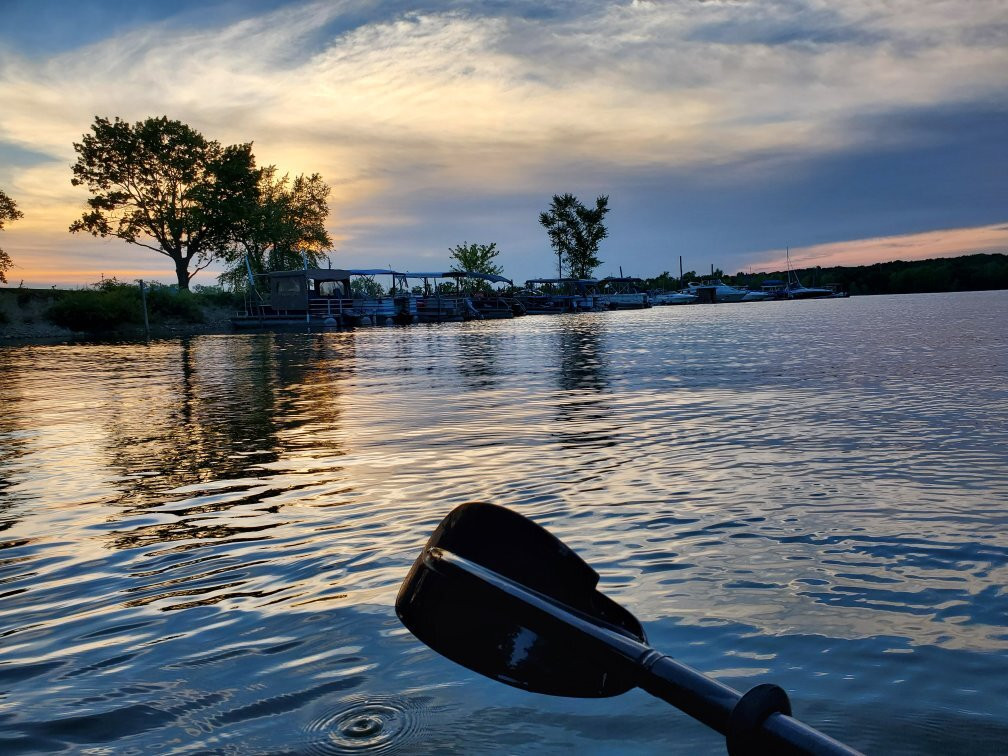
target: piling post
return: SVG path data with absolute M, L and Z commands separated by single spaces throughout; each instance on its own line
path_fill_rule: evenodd
M 148 314 L 146 295 L 146 288 L 143 279 L 139 279 L 139 286 L 141 295 L 143 311 L 145 332 L 145 338 L 149 339 L 150 337 Z

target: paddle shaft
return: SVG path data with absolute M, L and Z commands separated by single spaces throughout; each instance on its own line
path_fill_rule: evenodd
M 430 548 L 423 557 L 427 567 L 439 572 L 454 570 L 490 586 L 536 610 L 548 621 L 557 623 L 599 643 L 636 669 L 638 686 L 724 735 L 731 734 L 730 718 L 743 696 L 738 691 L 706 676 L 694 669 L 656 651 L 645 643 L 574 609 L 564 606 L 545 596 L 478 564 L 440 548 Z M 817 756 L 857 756 L 858 752 L 785 714 L 773 713 L 764 720 L 758 730 L 762 746 L 783 754 L 809 754 Z

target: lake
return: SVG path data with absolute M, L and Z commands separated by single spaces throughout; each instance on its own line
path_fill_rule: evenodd
M 547 526 L 600 572 L 600 588 L 639 617 L 653 646 L 740 690 L 771 681 L 788 689 L 796 717 L 859 749 L 876 753 L 1004 753 L 1008 726 L 1008 291 L 655 308 L 648 310 L 320 333 L 212 335 L 138 343 L 21 344 L 0 348 L 0 752 L 319 753 L 724 753 L 723 738 L 639 689 L 610 699 L 564 699 L 525 693 L 478 676 L 436 655 L 401 627 L 392 608 L 398 587 L 435 525 L 457 504 L 478 499 L 508 506 Z

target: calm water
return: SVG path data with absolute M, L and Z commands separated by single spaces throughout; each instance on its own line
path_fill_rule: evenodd
M 723 739 L 642 691 L 592 702 L 535 696 L 480 678 L 434 654 L 399 626 L 392 607 L 399 583 L 435 524 L 457 503 L 482 499 L 510 506 L 546 525 L 600 570 L 603 590 L 641 618 L 653 645 L 740 689 L 771 680 L 789 689 L 797 717 L 861 749 L 877 753 L 1004 753 L 1008 729 L 1008 292 L 667 308 L 631 313 L 524 318 L 506 322 L 362 329 L 351 333 L 207 336 L 150 343 L 6 346 L 0 355 L 0 751 L 291 753 L 724 753 Z

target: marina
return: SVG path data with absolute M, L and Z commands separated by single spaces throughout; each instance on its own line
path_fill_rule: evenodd
M 402 272 L 380 269 L 347 270 L 307 268 L 259 274 L 266 291 L 260 295 L 259 287 L 246 289 L 244 310 L 235 314 L 230 321 L 236 330 L 265 330 L 289 327 L 342 328 L 366 325 L 383 325 L 514 318 L 523 315 L 548 315 L 644 309 L 657 305 L 735 303 L 787 299 L 845 297 L 834 289 L 806 288 L 797 283 L 772 282 L 758 291 L 729 286 L 719 279 L 690 283 L 680 291 L 646 291 L 643 280 L 635 277 L 607 277 L 603 279 L 529 279 L 520 289 L 504 276 L 467 271 Z M 354 279 L 366 279 L 368 292 L 355 291 Z M 388 277 L 391 283 L 386 291 L 378 281 L 379 277 Z

